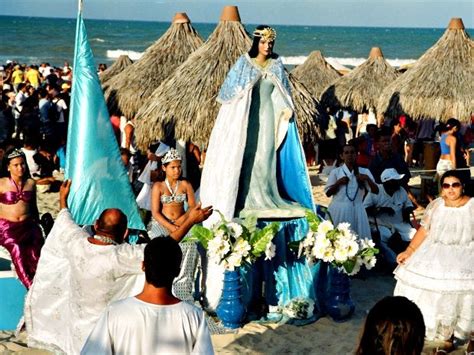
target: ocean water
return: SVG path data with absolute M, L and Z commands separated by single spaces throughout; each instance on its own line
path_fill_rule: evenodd
M 294 65 L 303 63 L 309 53 L 314 50 L 321 50 L 330 63 L 353 67 L 362 63 L 367 57 L 371 47 L 380 46 L 385 57 L 391 65 L 398 66 L 415 61 L 440 38 L 445 29 L 425 28 L 337 27 L 275 25 L 277 36 L 275 51 L 282 56 L 285 64 Z M 75 19 L 0 16 L 0 63 L 11 60 L 29 64 L 46 62 L 61 67 L 65 60 L 72 64 L 74 47 Z M 91 46 L 97 63 L 105 63 L 109 65 L 122 54 L 127 54 L 133 60 L 138 59 L 147 47 L 156 41 L 169 27 L 170 23 L 155 22 L 96 20 L 85 20 Z M 202 37 L 205 40 L 213 31 L 217 24 L 192 23 Z M 245 24 L 247 31 L 251 33 L 255 25 Z M 473 30 L 468 30 L 472 37 Z

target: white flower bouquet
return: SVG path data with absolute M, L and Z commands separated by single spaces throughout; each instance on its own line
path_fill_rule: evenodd
M 310 230 L 307 235 L 298 245 L 298 256 L 304 255 L 310 263 L 314 263 L 317 259 L 331 264 L 343 272 L 350 276 L 354 275 L 358 273 L 362 265 L 369 269 L 374 268 L 376 261 L 375 255 L 379 252 L 372 240 L 368 239 L 358 239 L 356 235 L 351 231 L 349 223 L 340 223 L 335 227 L 331 221 L 325 220 L 321 220 L 317 215 L 310 211 L 308 211 L 306 216 L 309 224 Z
M 314 301 L 310 299 L 304 298 L 295 298 L 288 302 L 282 309 L 282 313 L 290 318 L 297 319 L 306 319 L 310 318 L 313 314 L 314 310 Z
M 271 242 L 279 228 L 279 224 L 274 222 L 266 226 L 262 229 L 257 228 L 257 218 L 254 216 L 249 216 L 243 220 L 235 219 L 231 221 L 226 221 L 223 215 L 217 210 L 221 217 L 221 221 L 217 223 L 210 229 L 202 226 L 194 226 L 191 230 L 191 237 L 186 237 L 187 241 L 199 241 L 207 251 L 210 259 L 222 266 L 226 269 L 231 271 L 245 263 L 251 264 L 259 257 L 265 254 L 265 260 L 271 260 L 275 255 L 275 245 Z

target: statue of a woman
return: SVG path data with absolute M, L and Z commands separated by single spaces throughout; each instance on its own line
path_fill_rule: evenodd
M 222 105 L 210 138 L 201 184 L 201 199 L 204 205 L 211 205 L 228 219 L 256 214 L 258 218 L 293 218 L 305 216 L 304 208 L 314 208 L 309 180 L 302 148 L 294 119 L 294 109 L 287 75 L 281 60 L 273 51 L 276 35 L 275 31 L 267 26 L 258 26 L 254 33 L 253 43 L 249 52 L 241 56 L 230 70 L 218 96 L 218 100 Z
M 281 230 L 274 239 L 276 246 L 276 255 L 268 272 L 266 285 L 276 285 L 271 292 L 269 304 L 285 304 L 295 297 L 316 298 L 314 281 L 316 269 L 307 265 L 306 261 L 297 261 L 288 250 L 287 242 L 300 240 L 308 232 L 308 223 L 304 217 L 306 209 L 314 210 L 311 188 L 303 151 L 296 126 L 288 78 L 281 60 L 273 51 L 276 35 L 275 31 L 267 26 L 258 26 L 254 32 L 253 44 L 249 52 L 241 56 L 229 72 L 218 96 L 218 101 L 222 104 L 210 138 L 201 183 L 201 199 L 203 206 L 213 205 L 213 209 L 221 212 L 227 220 L 237 217 L 245 217 L 251 214 L 256 215 L 261 223 L 271 220 L 280 219 Z M 223 268 L 210 262 L 207 268 L 206 297 L 211 308 L 216 308 L 222 289 Z M 210 226 L 220 217 L 215 212 L 204 224 Z M 257 293 L 256 287 L 250 286 L 250 292 Z

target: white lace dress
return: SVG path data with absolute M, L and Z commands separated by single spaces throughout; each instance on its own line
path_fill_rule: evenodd
M 442 198 L 437 198 L 427 207 L 422 224 L 427 231 L 426 238 L 411 257 L 394 271 L 397 282 L 394 293 L 398 296 L 404 296 L 416 303 L 422 312 L 426 327 L 426 336 L 429 340 L 436 339 L 447 339 L 452 335 L 465 340 L 474 329 L 474 199 L 470 199 L 465 205 L 457 208 L 446 206 Z

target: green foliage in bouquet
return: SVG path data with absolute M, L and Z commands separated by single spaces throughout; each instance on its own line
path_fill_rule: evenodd
M 349 275 L 354 275 L 358 273 L 363 264 L 368 270 L 375 266 L 376 260 L 375 256 L 379 251 L 371 239 L 360 239 L 351 229 L 349 223 L 340 223 L 335 227 L 331 221 L 326 220 L 322 220 L 313 212 L 308 210 L 306 216 L 309 226 L 309 231 L 305 238 L 298 242 L 293 242 L 288 246 L 294 250 L 298 249 L 298 256 L 304 255 L 309 262 L 313 263 L 319 260 L 329 263 Z
M 199 242 L 208 252 L 210 259 L 230 270 L 233 270 L 245 263 L 250 264 L 265 253 L 265 260 L 271 259 L 275 254 L 275 246 L 272 242 L 272 240 L 279 230 L 279 224 L 275 222 L 269 224 L 261 229 L 257 227 L 257 217 L 254 215 L 249 216 L 243 220 L 235 219 L 228 222 L 218 210 L 220 217 L 220 221 L 210 228 L 199 226 L 194 226 L 191 230 L 191 236 L 186 237 L 184 241 L 192 241 Z

